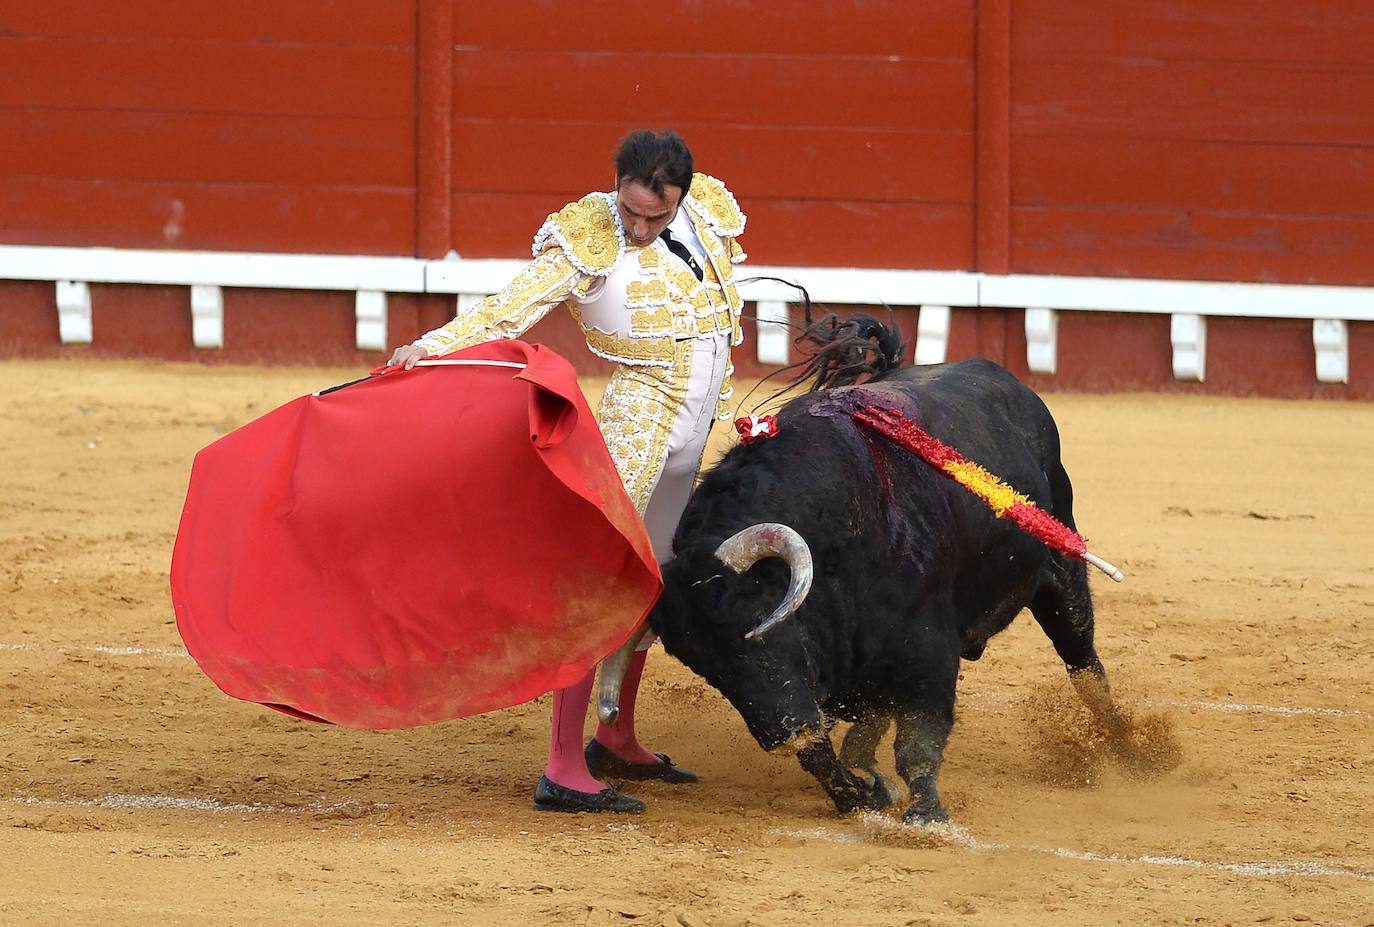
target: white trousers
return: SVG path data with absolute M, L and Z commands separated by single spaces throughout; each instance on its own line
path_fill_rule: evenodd
M 720 390 L 730 360 L 729 334 L 719 333 L 679 342 L 674 365 L 670 368 L 621 366 L 613 376 L 598 411 L 602 431 L 627 490 L 642 514 L 656 559 L 661 565 L 672 559 L 672 539 L 693 488 L 716 414 Z M 656 640 L 651 635 L 640 645 L 644 650 Z
M 701 466 L 706 445 L 716 415 L 719 392 L 729 361 L 728 335 L 717 335 L 693 338 L 691 365 L 685 398 L 672 421 L 666 457 L 643 512 L 643 516 L 656 558 L 661 565 L 672 558 L 672 539 L 689 498 Z

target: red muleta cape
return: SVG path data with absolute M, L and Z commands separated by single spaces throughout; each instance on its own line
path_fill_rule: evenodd
M 178 627 L 192 658 L 230 696 L 262 703 L 297 716 L 371 730 L 417 726 L 510 706 L 577 681 L 629 636 L 663 588 L 651 545 L 568 363 L 545 346 L 504 340 L 477 346 L 410 370 L 381 368 L 366 380 L 295 400 L 217 440 L 196 455 L 173 553 L 170 584 Z

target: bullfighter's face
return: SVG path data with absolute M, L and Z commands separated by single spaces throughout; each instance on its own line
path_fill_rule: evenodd
M 627 239 L 635 247 L 649 246 L 675 218 L 683 190 L 675 185 L 664 185 L 664 195 L 656 194 L 648 185 L 636 180 L 617 180 L 616 203 Z
M 822 715 L 805 670 L 805 660 L 795 630 L 784 624 L 753 640 L 743 636 L 768 616 L 786 589 L 786 569 L 779 561 L 764 561 L 738 576 L 706 550 L 679 556 L 664 568 L 665 589 L 650 618 L 667 651 L 721 692 L 738 711 L 759 745 L 770 751 L 808 739 L 822 728 Z

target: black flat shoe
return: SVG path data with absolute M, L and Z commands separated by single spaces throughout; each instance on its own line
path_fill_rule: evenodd
M 620 779 L 640 781 L 649 780 L 659 780 L 673 784 L 694 783 L 698 781 L 697 775 L 684 767 L 675 766 L 666 754 L 656 754 L 659 762 L 646 764 L 634 763 L 624 760 L 593 738 L 586 746 L 584 754 L 589 770 L 593 776 L 603 779 Z
M 561 786 L 542 775 L 534 793 L 534 808 L 539 811 L 549 811 L 573 813 L 579 812 L 644 813 L 646 805 L 638 799 L 620 794 L 615 788 L 608 788 L 598 792 L 584 792 Z

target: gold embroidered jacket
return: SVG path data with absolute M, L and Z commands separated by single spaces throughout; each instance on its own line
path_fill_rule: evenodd
M 594 353 L 613 362 L 635 366 L 673 367 L 675 340 L 719 332 L 728 333 L 733 346 L 742 342 L 740 315 L 743 303 L 734 284 L 733 266 L 747 257 L 736 241 L 747 221 L 729 190 L 716 178 L 697 172 L 682 205 L 707 253 L 702 282 L 658 240 L 641 249 L 628 245 L 612 193 L 593 193 L 550 215 L 533 240 L 534 259 L 505 288 L 415 342 L 437 356 L 491 340 L 520 337 L 558 304 L 567 304 Z M 602 289 L 624 287 L 624 298 L 602 300 L 597 298 Z M 728 372 L 720 398 L 727 400 L 731 392 Z

